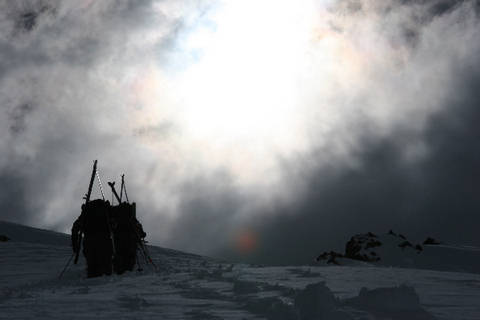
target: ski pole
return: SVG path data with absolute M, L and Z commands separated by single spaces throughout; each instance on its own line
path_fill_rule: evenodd
M 144 240 L 142 240 L 143 246 L 147 256 L 151 264 L 154 266 L 155 270 L 156 271 L 157 271 L 157 267 L 153 261 L 151 257 L 147 247 Z
M 94 180 L 96 173 L 98 177 L 97 170 L 97 160 L 95 160 L 94 163 L 90 180 L 87 193 L 84 197 L 85 201 L 85 206 L 90 200 Z M 78 250 L 75 254 L 75 257 L 74 264 L 77 264 L 79 257 L 82 239 L 83 232 L 85 225 L 85 218 L 83 218 L 81 227 L 80 228 L 79 236 L 78 241 Z M 102 193 L 102 198 L 103 196 L 103 192 L 101 189 Z M 101 183 L 100 186 L 101 188 Z M 82 212 L 83 214 L 83 209 Z
M 71 262 L 71 261 L 75 254 L 75 252 L 73 252 L 62 271 L 59 276 L 59 280 L 63 275 L 64 273 L 67 269 Z
M 140 263 L 138 259 L 138 251 L 136 250 L 135 254 L 137 266 L 138 270 L 136 271 L 140 272 L 144 270 L 142 269 Z
M 137 239 L 137 241 L 141 249 L 147 264 L 149 263 L 153 266 L 155 271 L 157 271 L 157 267 L 151 258 L 151 257 L 145 244 L 145 242 L 140 236 L 138 232 L 134 226 L 133 229 Z
M 80 252 L 82 241 L 83 232 L 81 231 L 80 231 L 78 239 L 78 247 L 77 245 L 78 250 L 74 253 L 75 255 L 74 264 L 77 264 L 78 262 Z M 82 225 L 82 229 L 84 224 L 84 222 Z

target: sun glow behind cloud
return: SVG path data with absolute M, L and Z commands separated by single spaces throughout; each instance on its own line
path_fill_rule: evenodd
M 229 2 L 218 11 L 215 18 L 217 26 L 210 34 L 194 33 L 187 45 L 202 52 L 201 60 L 184 73 L 181 85 L 181 89 L 185 95 L 187 122 L 195 135 L 206 136 L 209 140 L 221 134 L 231 139 L 253 139 L 271 138 L 276 135 L 285 136 L 291 126 L 296 105 L 298 101 L 299 72 L 301 72 L 307 54 L 309 37 L 311 33 L 311 19 L 308 15 L 309 11 L 307 7 L 300 6 L 299 11 L 291 2 L 253 1 Z M 267 20 L 265 12 L 270 12 Z
M 328 104 L 329 91 L 342 79 L 352 79 L 359 70 L 348 66 L 357 62 L 349 44 L 345 42 L 340 34 L 331 30 L 328 13 L 324 2 L 304 1 L 301 6 L 293 1 L 249 1 L 225 1 L 208 12 L 201 23 L 195 24 L 183 37 L 176 49 L 180 56 L 196 58 L 180 62 L 181 69 L 170 72 L 162 70 L 161 63 L 157 72 L 147 72 L 143 78 L 144 83 L 136 83 L 137 92 L 143 104 L 156 105 L 159 99 L 158 95 L 140 88 L 152 88 L 151 84 L 156 82 L 159 74 L 168 73 L 169 89 L 158 87 L 156 93 L 160 92 L 164 100 L 168 95 L 175 104 L 170 106 L 158 106 L 170 114 L 181 129 L 186 149 L 197 150 L 196 157 L 217 166 L 232 170 L 238 181 L 251 184 L 278 182 L 276 174 L 277 157 L 308 150 L 310 143 L 305 121 L 319 120 L 319 127 L 331 128 L 338 119 L 338 112 L 333 104 Z M 269 179 L 257 179 L 263 172 L 269 172 Z

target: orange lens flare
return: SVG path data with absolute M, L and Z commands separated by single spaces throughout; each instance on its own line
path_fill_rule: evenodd
M 238 250 L 242 253 L 249 253 L 253 251 L 257 246 L 258 242 L 258 238 L 256 234 L 251 231 L 244 231 L 240 233 L 239 233 L 236 239 L 236 246 Z

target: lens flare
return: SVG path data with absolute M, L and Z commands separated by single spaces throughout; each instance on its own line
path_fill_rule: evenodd
M 237 235 L 235 243 L 238 251 L 243 254 L 247 254 L 250 253 L 256 249 L 258 244 L 258 238 L 256 234 L 252 231 L 250 230 L 244 230 Z

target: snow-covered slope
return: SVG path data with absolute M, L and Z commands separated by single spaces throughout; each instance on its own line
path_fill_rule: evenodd
M 16 242 L 25 242 L 47 244 L 70 246 L 70 239 L 69 235 L 52 231 L 29 227 L 9 222 L 0 221 L 0 235 L 4 235 L 12 239 Z
M 476 274 L 365 266 L 343 267 L 265 267 L 230 263 L 200 256 L 157 247 L 150 247 L 152 257 L 158 267 L 156 271 L 144 265 L 144 271 L 91 279 L 85 279 L 83 258 L 78 265 L 72 265 L 60 280 L 58 276 L 71 254 L 66 235 L 0 222 L 0 235 L 4 234 L 13 240 L 0 243 L 0 319 L 113 319 L 331 319 L 480 319 L 480 275 Z

